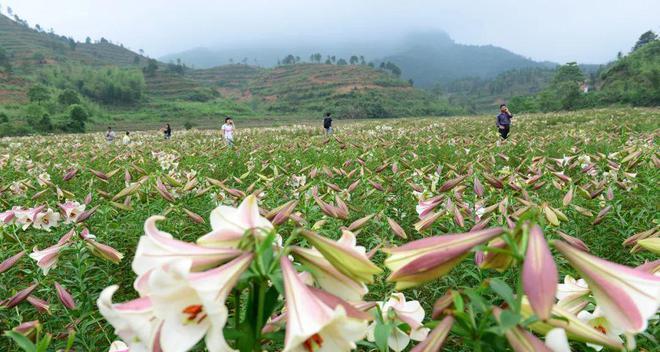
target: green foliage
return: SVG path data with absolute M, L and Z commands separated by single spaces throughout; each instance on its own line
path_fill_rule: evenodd
M 0 67 L 4 67 L 8 72 L 11 68 L 10 55 L 6 49 L 0 46 Z
M 90 67 L 69 65 L 55 67 L 42 71 L 39 76 L 39 79 L 42 83 L 52 85 L 61 89 L 74 89 L 83 95 L 104 104 L 112 104 L 119 105 L 132 104 L 140 101 L 145 89 L 145 83 L 143 73 L 136 69 L 125 69 L 116 67 L 112 67 L 100 69 Z
M 79 95 L 76 90 L 70 89 L 65 89 L 65 90 L 61 92 L 58 96 L 58 101 L 61 105 L 68 106 L 81 103 L 81 99 Z
M 639 49 L 645 45 L 658 40 L 658 38 L 657 34 L 650 30 L 641 35 L 640 37 L 631 51 L 635 51 Z
M 215 89 L 209 88 L 200 88 L 195 90 L 189 94 L 186 100 L 197 102 L 206 102 L 214 99 L 219 97 L 219 93 Z
M 50 99 L 50 92 L 46 86 L 39 84 L 35 84 L 37 85 L 34 85 L 28 90 L 27 95 L 30 101 L 31 102 L 40 103 L 46 101 Z
M 9 122 L 9 118 L 7 114 L 4 112 L 0 112 L 0 123 L 7 123 Z
M 148 59 L 147 66 L 143 68 L 143 70 L 144 74 L 148 76 L 153 77 L 158 69 L 159 68 L 158 63 L 155 59 Z
M 34 127 L 38 132 L 44 132 L 46 133 L 51 132 L 55 129 L 54 128 L 53 124 L 48 114 L 44 114 L 41 119 L 39 119 Z

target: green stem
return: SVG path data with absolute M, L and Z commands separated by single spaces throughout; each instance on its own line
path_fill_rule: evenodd
M 240 298 L 241 292 L 237 290 L 234 290 L 234 304 L 235 308 L 234 323 L 234 328 L 237 330 L 240 324 Z
M 264 323 L 264 314 L 266 293 L 268 289 L 267 281 L 261 281 L 258 287 L 258 298 L 257 321 L 255 332 L 254 330 L 255 336 L 255 351 L 257 352 L 261 351 L 261 347 L 259 342 Z

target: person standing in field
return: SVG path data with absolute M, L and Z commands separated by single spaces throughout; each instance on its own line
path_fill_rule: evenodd
M 228 147 L 233 147 L 234 143 L 234 136 L 235 128 L 233 120 L 230 116 L 225 118 L 225 123 L 222 125 L 223 137 Z
M 331 135 L 333 133 L 332 124 L 333 119 L 332 121 L 331 113 L 327 112 L 325 117 L 323 121 L 323 126 L 327 135 Z
M 108 144 L 112 144 L 116 136 L 114 131 L 111 130 L 113 129 L 109 126 L 105 135 L 105 138 Z
M 122 140 L 123 144 L 125 145 L 129 145 L 131 142 L 130 134 L 127 130 Z
M 163 131 L 164 135 L 164 138 L 167 140 L 171 138 L 172 130 L 169 123 L 168 123 Z
M 511 120 L 514 116 L 510 113 L 506 104 L 500 104 L 500 113 L 501 114 L 497 115 L 496 126 L 497 126 L 502 139 L 506 140 L 510 131 Z

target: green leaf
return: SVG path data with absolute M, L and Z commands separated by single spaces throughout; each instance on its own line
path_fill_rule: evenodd
M 465 311 L 464 310 L 464 301 L 460 293 L 456 291 L 452 290 L 451 292 L 453 300 L 453 303 L 456 311 L 461 312 Z
M 66 347 L 64 352 L 68 352 L 72 349 L 76 334 L 75 330 L 70 330 L 67 341 Z
M 283 279 L 281 271 L 277 271 L 269 274 L 268 276 L 270 279 L 273 285 L 281 295 L 284 295 L 284 286 Z
M 499 319 L 499 323 L 503 330 L 504 331 L 506 331 L 515 326 L 520 322 L 521 316 L 509 310 L 503 310 L 500 315 Z
M 10 337 L 23 351 L 28 352 L 36 352 L 36 346 L 26 337 L 25 336 L 13 331 L 5 331 L 5 336 Z
M 516 305 L 513 291 L 505 282 L 501 280 L 496 278 L 492 278 L 489 282 L 489 287 L 506 302 L 509 306 L 513 307 Z
M 38 342 L 36 346 L 36 352 L 46 352 L 47 350 L 50 345 L 52 339 L 52 335 L 50 334 L 45 334 Z
M 465 289 L 464 292 L 468 297 L 470 301 L 470 305 L 474 311 L 478 313 L 482 313 L 486 311 L 488 306 L 486 302 L 482 296 L 473 290 L 471 289 Z
M 384 352 L 388 352 L 389 350 L 388 343 L 388 339 L 393 329 L 392 325 L 388 323 L 384 324 L 378 322 L 375 327 L 374 333 L 375 341 L 377 347 L 379 351 Z

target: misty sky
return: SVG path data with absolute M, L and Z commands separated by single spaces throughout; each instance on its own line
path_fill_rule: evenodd
M 86 36 L 96 39 L 103 37 L 136 50 L 141 48 L 150 56 L 156 57 L 196 47 L 253 46 L 257 43 L 337 42 L 378 39 L 397 39 L 413 30 L 445 29 L 458 43 L 497 45 L 536 60 L 548 60 L 561 63 L 575 60 L 585 63 L 603 63 L 614 58 L 619 50 L 627 52 L 641 33 L 649 29 L 660 31 L 660 0 L 455 0 L 451 1 L 409 0 L 215 0 L 8 0 L 0 0 L 4 14 L 8 5 L 32 26 L 38 24 L 47 29 L 52 27 L 57 33 L 84 40 Z

